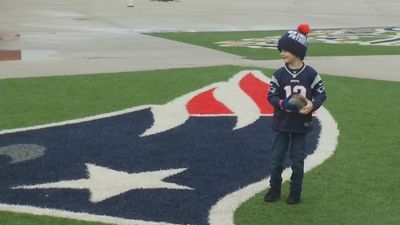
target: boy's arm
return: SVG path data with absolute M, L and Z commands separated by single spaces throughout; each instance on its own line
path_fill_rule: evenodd
M 277 108 L 282 109 L 282 100 L 280 97 L 279 84 L 275 76 L 276 75 L 273 75 L 270 84 L 270 86 L 268 94 L 268 100 L 270 104 Z
M 324 101 L 325 101 L 327 96 L 326 95 L 325 89 L 321 78 L 319 74 L 315 77 L 315 78 L 311 86 L 312 90 L 313 100 L 313 111 L 315 111 L 319 109 L 322 105 Z

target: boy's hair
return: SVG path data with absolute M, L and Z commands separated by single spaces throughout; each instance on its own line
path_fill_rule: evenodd
M 300 24 L 295 32 L 295 30 L 291 30 L 286 33 L 279 39 L 278 44 L 278 49 L 281 53 L 282 49 L 283 49 L 290 52 L 298 57 L 302 60 L 305 58 L 309 42 L 309 41 L 307 37 L 308 32 L 309 34 L 310 28 L 308 24 L 301 24 L 301 26 Z

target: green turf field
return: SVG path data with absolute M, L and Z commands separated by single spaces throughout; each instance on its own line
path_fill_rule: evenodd
M 105 223 L 88 222 L 69 219 L 58 218 L 45 216 L 36 216 L 22 213 L 0 212 L 0 224 L 3 225 L 105 225 Z
M 150 33 L 149 35 L 187 43 L 201 46 L 238 55 L 245 58 L 259 60 L 276 59 L 280 58 L 279 52 L 275 49 L 239 47 L 224 47 L 217 43 L 223 41 L 239 41 L 243 39 L 256 38 L 261 38 L 275 36 L 282 36 L 286 31 L 255 31 L 221 32 L 179 32 L 175 33 L 171 32 L 167 33 Z M 400 46 L 371 46 L 352 44 L 329 44 L 320 42 L 315 39 L 311 39 L 307 54 L 309 56 L 341 56 L 364 55 L 396 55 L 400 54 Z M 359 38 L 362 40 L 368 40 L 368 38 Z M 311 31 L 312 34 L 315 31 Z
M 400 154 L 398 150 L 400 133 L 398 115 L 400 108 L 398 97 L 400 93 L 400 82 L 393 82 L 339 77 L 323 75 L 328 95 L 326 106 L 338 122 L 340 131 L 339 144 L 334 156 L 321 166 L 306 174 L 302 204 L 295 206 L 289 206 L 284 203 L 284 198 L 280 202 L 273 204 L 264 204 L 262 192 L 239 208 L 235 216 L 236 225 L 281 224 L 299 225 L 304 224 L 336 224 L 351 225 L 400 224 L 400 196 L 398 185 L 400 175 L 397 171 Z M 111 74 L 53 77 L 10 79 L 0 80 L 1 111 L 0 123 L 2 129 L 21 127 L 54 122 L 114 111 L 137 105 L 164 103 L 178 96 L 211 83 L 228 79 L 235 73 L 248 68 L 233 66 L 223 66 L 192 69 L 181 69 Z M 53 224 L 69 225 L 76 224 L 94 224 L 83 222 L 79 223 L 73 220 L 57 219 L 5 212 L 0 212 L 0 225 L 28 224 L 32 225 Z M 263 69 L 265 75 L 270 76 L 272 71 Z M 284 184 L 284 197 L 289 185 Z
M 260 193 L 239 208 L 236 213 L 235 220 L 237 225 L 249 224 L 254 225 L 276 224 L 285 225 L 318 225 L 322 224 L 355 225 L 400 224 L 400 194 L 397 190 L 399 186 L 400 174 L 395 172 L 400 156 L 398 149 L 400 145 L 400 136 L 398 115 L 400 111 L 400 101 L 395 99 L 400 93 L 400 83 L 327 76 L 323 77 L 328 94 L 328 98 L 325 105 L 337 120 L 340 130 L 339 143 L 333 157 L 327 161 L 320 167 L 306 174 L 304 180 L 303 203 L 293 207 L 287 206 L 285 202 L 289 186 L 287 182 L 284 186 L 283 200 L 275 204 L 264 204 L 262 200 L 264 193 Z
M 123 73 L 52 77 L 15 79 L 0 80 L 1 112 L 0 129 L 5 129 L 28 126 L 72 119 L 114 111 L 138 105 L 149 104 L 158 104 L 165 103 L 174 98 L 214 82 L 227 79 L 238 71 L 238 67 L 230 66 L 225 67 L 180 69 L 157 71 Z

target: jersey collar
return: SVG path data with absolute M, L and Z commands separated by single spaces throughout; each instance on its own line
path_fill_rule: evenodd
M 287 72 L 292 75 L 293 78 L 297 78 L 296 77 L 303 72 L 306 67 L 306 65 L 303 61 L 303 65 L 300 71 L 296 73 L 296 74 L 291 71 L 285 63 L 285 66 L 284 66 Z

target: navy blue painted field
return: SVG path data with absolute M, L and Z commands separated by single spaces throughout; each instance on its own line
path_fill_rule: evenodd
M 207 117 L 191 117 L 186 123 L 168 131 L 144 137 L 138 136 L 153 124 L 152 112 L 148 109 L 96 120 L 61 126 L 0 135 L 1 148 L 21 144 L 42 146 L 45 150 L 44 155 L 38 158 L 17 163 L 11 163 L 11 158 L 0 155 L 0 187 L 0 203 L 36 206 L 42 208 L 48 208 L 148 221 L 160 221 L 181 224 L 207 224 L 209 209 L 222 197 L 240 188 L 265 178 L 269 173 L 270 145 L 274 134 L 271 128 L 272 117 L 264 116 L 251 125 L 237 130 L 232 130 L 237 118 L 229 116 Z M 306 153 L 310 154 L 315 150 L 320 129 L 318 122 L 315 118 L 314 129 L 310 134 Z M 109 193 L 101 193 L 95 185 L 109 185 L 110 189 Z M 123 184 L 115 183 L 113 176 L 120 177 Z M 135 179 L 142 174 L 146 174 L 147 179 Z M 89 183 L 96 178 L 94 187 Z

